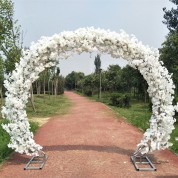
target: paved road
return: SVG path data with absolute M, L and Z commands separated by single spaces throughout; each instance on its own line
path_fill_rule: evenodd
M 43 170 L 28 170 L 24 171 L 23 168 L 29 158 L 26 156 L 18 154 L 14 154 L 11 158 L 0 170 L 0 178 L 178 178 L 178 157 L 169 151 L 167 150 L 155 153 L 151 156 L 157 168 L 157 172 L 137 172 L 130 161 L 130 157 L 134 151 L 143 134 L 141 131 L 127 123 L 122 119 L 116 119 L 117 117 L 109 108 L 101 103 L 95 102 L 71 92 L 65 92 L 65 95 L 72 101 L 73 105 L 68 114 L 50 119 L 50 121 L 41 127 L 35 137 L 36 142 L 42 145 L 49 158 Z

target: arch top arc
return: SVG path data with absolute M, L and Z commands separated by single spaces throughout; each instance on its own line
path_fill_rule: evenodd
M 4 83 L 7 90 L 6 95 L 5 105 L 2 109 L 2 116 L 10 121 L 10 122 L 2 127 L 10 134 L 11 138 L 10 142 L 8 146 L 12 148 L 17 152 L 32 155 L 38 154 L 38 151 L 43 148 L 33 140 L 33 134 L 30 132 L 28 120 L 25 108 L 28 101 L 29 92 L 32 82 L 38 79 L 39 74 L 46 68 L 54 66 L 59 60 L 70 57 L 74 54 L 80 54 L 83 52 L 89 52 L 87 53 L 97 52 L 106 54 L 110 54 L 114 58 L 122 58 L 128 61 L 130 66 L 139 70 L 148 84 L 148 92 L 153 104 L 152 111 L 152 115 L 150 119 L 150 128 L 145 131 L 142 141 L 137 145 L 142 147 L 141 151 L 143 154 L 151 151 L 164 149 L 170 146 L 169 140 L 171 132 L 174 128 L 174 114 L 178 107 L 174 107 L 172 104 L 174 91 L 174 84 L 168 71 L 159 60 L 159 50 L 145 46 L 137 40 L 135 36 L 130 36 L 123 31 L 119 33 L 101 29 L 96 29 L 92 27 L 90 28 L 82 28 L 75 31 L 68 31 L 53 35 L 52 37 L 42 37 L 37 43 L 33 43 L 28 50 L 24 50 L 22 58 L 10 76 L 8 76 Z

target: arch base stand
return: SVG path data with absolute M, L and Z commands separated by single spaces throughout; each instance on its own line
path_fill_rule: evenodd
M 26 165 L 24 168 L 24 170 L 42 170 L 42 169 L 44 166 L 48 158 L 48 156 L 43 152 L 42 152 L 38 155 L 40 156 L 33 156 L 30 160 Z
M 131 156 L 131 160 L 137 172 L 138 171 L 154 171 L 158 170 L 156 168 L 147 156 Z

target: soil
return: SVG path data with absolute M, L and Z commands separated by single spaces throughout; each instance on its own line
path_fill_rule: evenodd
M 143 135 L 142 131 L 127 123 L 124 119 L 120 118 L 113 113 L 113 111 L 103 104 L 98 102 L 92 101 L 86 98 L 72 92 L 65 92 L 65 95 L 71 100 L 73 104 L 67 115 L 53 117 L 39 129 L 35 137 L 36 142 L 44 147 L 43 151 L 48 155 L 48 159 L 42 170 L 23 170 L 24 166 L 26 165 L 30 158 L 27 156 L 14 153 L 8 161 L 4 164 L 0 170 L 0 178 L 178 178 L 178 157 L 169 150 L 159 151 L 149 155 L 149 157 L 157 168 L 157 171 L 136 171 L 130 159 Z

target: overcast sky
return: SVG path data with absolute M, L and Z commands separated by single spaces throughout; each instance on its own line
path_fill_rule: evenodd
M 83 27 L 88 27 L 93 26 L 97 28 L 109 29 L 118 32 L 122 29 L 129 34 L 134 34 L 144 44 L 157 48 L 161 47 L 162 42 L 163 42 L 168 31 L 165 25 L 162 23 L 163 19 L 163 14 L 162 8 L 166 6 L 169 10 L 173 5 L 169 0 L 27 0 L 11 0 L 14 2 L 15 18 L 18 19 L 24 34 L 24 46 L 30 46 L 32 41 L 37 41 L 42 36 L 51 36 L 56 33 L 59 33 L 65 30 L 74 30 Z M 81 55 L 76 55 L 67 60 L 62 60 L 60 63 L 61 74 L 65 75 L 73 71 L 81 71 L 88 74 L 94 71 L 94 58 L 96 54 L 88 55 L 90 54 L 83 54 Z M 122 66 L 126 65 L 126 61 L 121 59 L 114 59 L 107 55 L 101 55 L 102 64 L 101 68 L 105 69 L 112 64 L 118 64 Z

